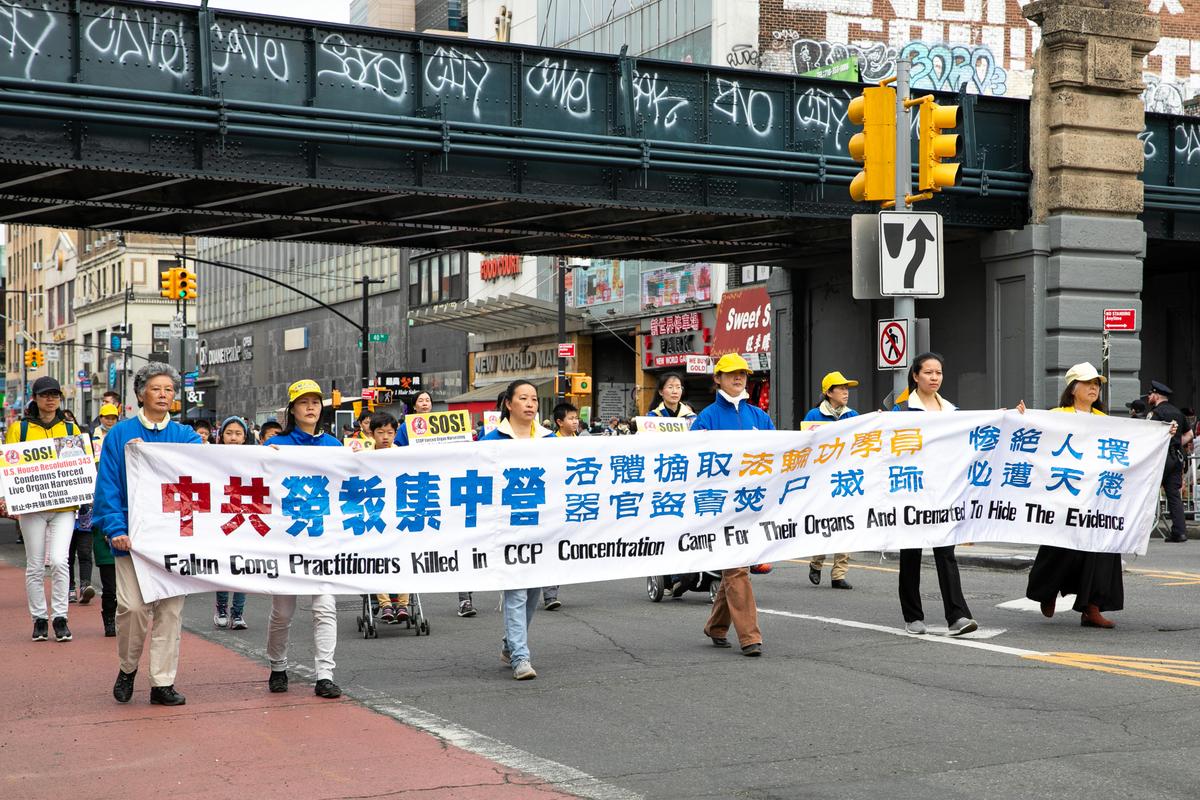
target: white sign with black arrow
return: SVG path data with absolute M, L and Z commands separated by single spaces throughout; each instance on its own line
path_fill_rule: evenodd
M 879 217 L 880 294 L 886 296 L 941 298 L 944 294 L 944 279 L 942 249 L 942 220 L 939 214 L 931 212 L 880 212 Z

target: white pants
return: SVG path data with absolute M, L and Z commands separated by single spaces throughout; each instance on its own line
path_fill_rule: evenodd
M 325 594 L 311 596 L 314 630 L 316 680 L 332 679 L 335 666 L 334 657 L 337 635 L 337 624 L 336 601 L 334 595 Z M 285 671 L 288 665 L 287 655 L 290 625 L 296 608 L 297 596 L 277 595 L 272 598 L 272 607 L 268 623 L 267 654 L 272 671 Z
M 44 580 L 47 560 L 52 567 L 51 594 L 51 614 L 55 617 L 66 617 L 68 608 L 69 574 L 69 550 L 74 528 L 75 513 L 71 511 L 45 511 L 23 514 L 18 516 L 26 554 L 26 586 L 29 612 L 33 618 L 48 619 Z
M 186 596 L 180 595 L 147 603 L 143 599 L 131 555 L 114 558 L 115 565 L 117 608 L 115 620 L 117 629 L 117 645 L 121 671 L 130 674 L 136 671 L 143 652 L 146 636 L 150 636 L 149 670 L 151 687 L 174 686 L 178 665 L 181 634 L 181 614 Z

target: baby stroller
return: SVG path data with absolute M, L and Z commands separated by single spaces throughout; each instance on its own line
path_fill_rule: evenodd
M 668 576 L 651 576 L 647 578 L 646 590 L 648 598 L 653 602 L 660 602 L 668 594 L 676 598 L 682 597 L 687 591 L 707 593 L 710 605 L 714 601 L 721 579 L 721 572 L 707 571 L 699 573 L 690 573 Z
M 377 619 L 381 613 L 375 594 L 362 594 L 362 610 L 356 618 L 358 631 L 362 633 L 365 639 L 378 638 Z M 396 625 L 401 625 L 406 629 L 413 629 L 416 636 L 430 635 L 430 625 L 424 616 L 420 595 L 416 593 L 409 593 L 408 614 L 407 619 Z

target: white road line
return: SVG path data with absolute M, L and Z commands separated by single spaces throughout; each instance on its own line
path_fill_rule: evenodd
M 1017 599 L 996 604 L 996 608 L 1041 613 L 1041 607 L 1039 602 L 1022 597 Z M 1074 604 L 1076 596 L 1072 594 L 1063 597 L 1057 600 L 1056 605 L 1058 609 L 1065 609 L 1070 610 Z
M 813 621 L 884 633 L 921 641 L 966 647 L 1022 657 L 1031 656 L 1041 656 L 1046 654 L 1036 651 L 1005 646 L 969 638 L 972 634 L 956 637 L 937 635 L 916 635 L 907 633 L 904 629 L 864 622 L 760 608 L 759 613 L 783 617 Z
M 347 691 L 353 698 L 373 711 L 430 734 L 454 746 L 538 778 L 567 793 L 594 800 L 644 800 L 642 795 L 607 783 L 575 768 L 530 753 L 415 707 L 397 701 L 383 692 L 362 687 L 351 687 Z M 190 631 L 213 643 L 267 664 L 265 650 L 246 643 L 237 638 L 211 637 L 207 631 L 185 626 Z M 290 665 L 289 671 L 309 681 L 315 681 L 315 672 L 310 666 Z

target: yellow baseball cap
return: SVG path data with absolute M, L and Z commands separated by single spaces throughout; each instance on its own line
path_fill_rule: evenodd
M 119 409 L 113 404 L 103 404 L 100 409 L 98 416 L 119 416 Z
M 314 394 L 323 399 L 323 394 L 319 385 L 314 381 L 310 379 L 305 379 L 296 382 L 290 385 L 288 391 L 289 405 L 304 395 Z
M 1098 372 L 1094 365 L 1089 362 L 1082 362 L 1071 367 L 1066 374 L 1065 380 L 1069 385 L 1072 381 L 1087 382 L 1098 379 L 1102 383 L 1106 383 L 1107 379 Z
M 847 379 L 840 371 L 834 371 L 825 375 L 822 380 L 822 392 L 825 393 L 835 386 L 844 385 L 851 387 L 855 387 L 859 385 L 859 381 Z
M 737 372 L 741 371 L 749 373 L 753 372 L 746 360 L 740 355 L 735 353 L 731 353 L 723 356 L 718 360 L 714 368 L 714 374 Z

